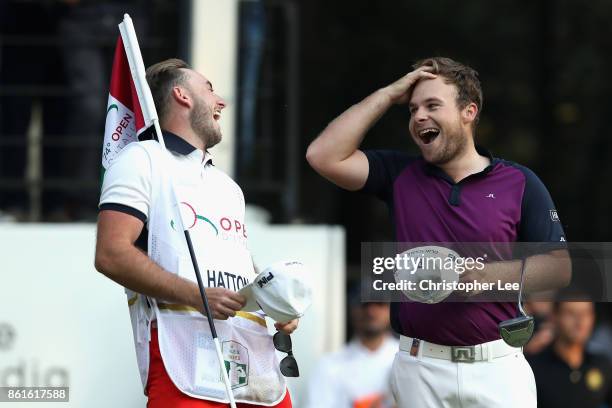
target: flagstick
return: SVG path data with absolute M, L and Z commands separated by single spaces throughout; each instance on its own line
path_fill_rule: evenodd
M 223 356 L 214 321 L 202 280 L 196 256 L 188 229 L 184 228 L 181 214 L 179 208 L 179 223 L 184 232 L 185 237 L 189 251 L 190 256 L 197 280 L 200 294 L 203 302 L 205 313 L 208 318 L 209 326 L 216 351 L 217 356 L 221 370 L 225 387 L 230 403 L 231 408 L 236 408 L 236 405 L 227 371 L 226 372 Z M 157 135 L 163 146 L 163 138 L 157 117 L 153 121 Z M 178 209 L 178 201 L 176 197 L 173 185 L 171 187 L 175 201 Z
M 119 26 L 130 68 L 141 106 L 143 112 L 143 116 L 151 118 L 154 125 L 158 140 L 165 152 L 164 161 L 166 161 L 169 154 L 164 143 L 163 136 L 150 90 L 146 81 L 146 76 L 143 62 L 133 24 L 129 15 L 125 13 L 123 22 Z M 189 232 L 184 226 L 179 204 L 171 178 L 170 185 L 175 203 L 179 214 L 178 221 L 183 230 L 196 276 L 200 293 L 203 303 L 205 312 L 213 340 L 224 383 L 231 408 L 236 408 L 236 404 L 225 365 L 212 314 L 202 280 L 199 268 Z

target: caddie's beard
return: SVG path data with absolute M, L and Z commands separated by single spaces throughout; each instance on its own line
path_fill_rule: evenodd
M 458 122 L 442 130 L 443 134 L 442 146 L 436 151 L 426 155 L 424 151 L 423 155 L 426 161 L 437 166 L 443 165 L 448 163 L 460 156 L 465 150 L 467 145 L 468 135 L 466 135 Z
M 203 100 L 196 98 L 195 100 L 194 107 L 190 114 L 190 124 L 194 132 L 203 142 L 206 149 L 211 148 L 221 141 L 222 137 L 220 129 L 217 127 L 213 118 L 213 113 L 211 108 L 207 106 Z

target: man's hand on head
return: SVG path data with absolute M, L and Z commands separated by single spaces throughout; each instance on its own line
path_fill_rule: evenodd
M 408 102 L 409 93 L 414 85 L 421 79 L 435 79 L 437 76 L 429 71 L 433 68 L 429 66 L 423 66 L 405 75 L 401 78 L 381 90 L 389 97 L 391 102 L 395 104 L 403 104 Z

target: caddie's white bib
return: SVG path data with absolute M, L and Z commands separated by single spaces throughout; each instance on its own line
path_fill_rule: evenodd
M 211 165 L 204 167 L 203 163 L 195 163 L 187 156 L 162 157 L 165 153 L 157 142 L 140 142 L 147 150 L 152 162 L 151 204 L 148 222 L 149 237 L 148 248 L 150 258 L 165 269 L 197 283 L 171 187 L 170 177 L 174 183 L 184 224 L 189 229 L 204 286 L 209 287 L 223 287 L 236 291 L 251 281 L 255 276 L 250 253 L 247 247 L 247 232 L 244 220 L 244 199 L 240 187 L 225 174 Z M 207 319 L 194 308 L 153 299 L 147 299 L 128 292 L 132 304 L 130 309 L 141 376 L 145 386 L 148 372 L 148 343 L 149 323 L 154 315 L 157 321 L 160 350 L 165 367 L 174 384 L 185 394 L 198 398 L 228 403 L 220 369 L 227 370 L 236 401 L 264 405 L 274 405 L 284 398 L 287 383 L 279 370 L 274 347 L 262 314 L 239 312 L 236 317 L 224 321 L 214 320 L 224 357 L 224 367 L 219 366 Z M 195 177 L 181 177 L 177 175 L 197 173 Z

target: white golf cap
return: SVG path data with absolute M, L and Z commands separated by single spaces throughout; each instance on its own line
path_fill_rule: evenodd
M 302 316 L 312 302 L 312 290 L 308 280 L 308 272 L 302 263 L 297 261 L 283 261 L 277 262 L 263 270 L 251 283 L 240 289 L 239 293 L 248 299 L 243 311 L 254 311 L 261 310 L 276 322 L 284 323 Z

